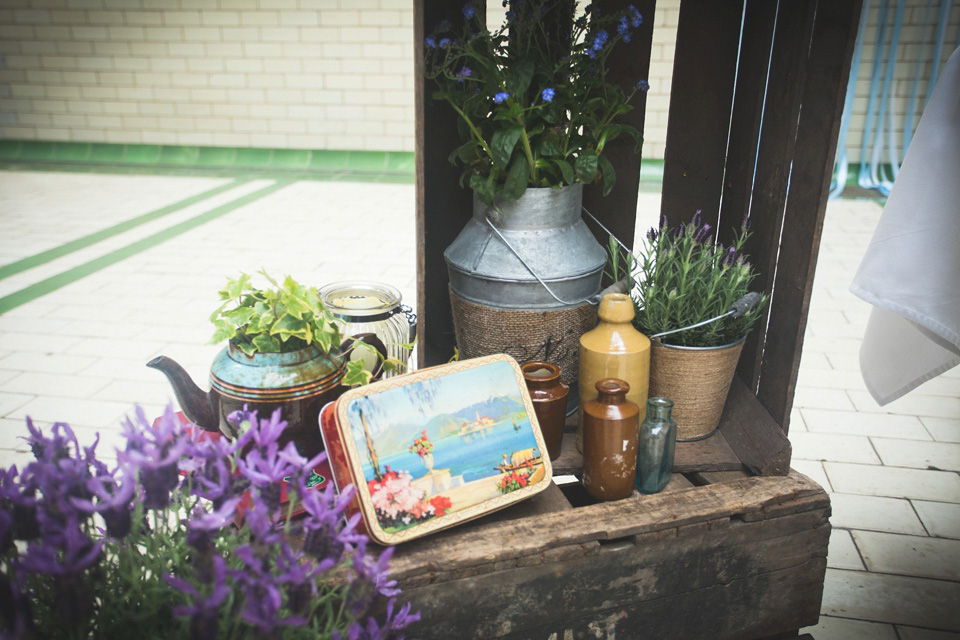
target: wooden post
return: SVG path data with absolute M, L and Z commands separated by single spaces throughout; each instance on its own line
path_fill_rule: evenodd
M 441 20 L 462 21 L 460 5 L 441 0 L 414 0 L 415 102 L 417 116 L 415 130 L 416 184 L 418 359 L 421 367 L 444 363 L 453 356 L 455 342 L 448 290 L 448 278 L 443 253 L 469 219 L 472 211 L 472 193 L 459 185 L 460 170 L 446 160 L 459 139 L 456 114 L 448 105 L 431 100 L 430 95 L 434 89 L 424 76 L 424 39 Z M 484 15 L 486 2 L 475 2 L 477 14 Z

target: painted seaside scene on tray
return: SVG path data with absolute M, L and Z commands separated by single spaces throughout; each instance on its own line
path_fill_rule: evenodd
M 500 361 L 399 387 L 370 396 L 361 396 L 351 401 L 346 410 L 353 438 L 362 460 L 365 480 L 380 525 L 387 533 L 395 533 L 415 525 L 477 504 L 539 482 L 546 475 L 542 456 L 526 411 L 513 367 L 507 362 Z

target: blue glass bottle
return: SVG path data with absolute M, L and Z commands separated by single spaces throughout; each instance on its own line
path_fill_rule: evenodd
M 674 459 L 677 424 L 670 414 L 674 404 L 671 400 L 661 397 L 648 398 L 646 416 L 640 427 L 637 466 L 636 487 L 641 493 L 652 494 L 661 491 L 670 480 Z

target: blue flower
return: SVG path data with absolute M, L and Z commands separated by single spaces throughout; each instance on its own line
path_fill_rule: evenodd
M 439 42 L 439 47 L 442 48 L 448 48 L 451 44 L 451 40 L 448 38 L 442 38 Z
M 462 10 L 465 17 L 468 20 L 473 18 L 475 14 L 475 9 L 471 3 L 465 4 Z
M 627 10 L 630 16 L 630 22 L 633 27 L 639 27 L 642 23 L 642 16 L 639 11 L 633 4 L 627 6 Z
M 639 80 L 636 86 L 636 89 L 642 92 L 646 92 L 651 88 L 647 80 Z
M 505 92 L 500 92 L 496 94 L 493 98 L 495 103 L 499 104 L 505 101 L 509 98 L 509 94 Z
M 622 16 L 619 21 L 617 29 L 618 33 L 621 35 L 627 34 L 629 30 L 629 26 L 628 21 L 626 16 Z
M 435 40 L 432 36 L 425 38 L 425 44 L 427 48 L 436 48 L 437 45 Z
M 605 30 L 600 30 L 597 34 L 591 47 L 593 51 L 600 51 L 604 46 L 608 40 L 609 36 Z
M 555 95 L 554 89 L 550 88 L 546 88 L 542 91 L 541 96 L 544 102 L 550 102 L 554 99 Z
M 460 71 L 455 74 L 455 77 L 461 82 L 466 78 L 471 76 L 472 72 L 470 68 L 465 66 Z

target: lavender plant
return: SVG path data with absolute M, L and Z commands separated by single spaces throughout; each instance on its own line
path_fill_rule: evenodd
M 690 222 L 670 229 L 663 217 L 659 227 L 649 230 L 641 252 L 627 260 L 635 285 L 631 283 L 636 313 L 634 323 L 639 330 L 649 335 L 693 325 L 725 313 L 733 303 L 746 294 L 756 273 L 742 249 L 749 235 L 747 220 L 742 224 L 730 246 L 715 242 L 710 225 L 702 221 L 701 211 L 697 211 Z M 738 318 L 728 317 L 706 325 L 663 337 L 666 343 L 683 346 L 721 346 L 737 341 L 746 335 L 761 316 L 766 299 L 763 295 L 760 303 Z
M 633 137 L 638 149 L 643 140 L 638 130 L 619 121 L 631 108 L 630 102 L 636 92 L 650 88 L 645 80 L 626 91 L 608 78 L 607 59 L 618 42 L 629 42 L 643 17 L 632 4 L 624 11 L 602 16 L 589 4 L 578 18 L 574 0 L 526 0 L 511 2 L 504 24 L 496 31 L 487 31 L 483 15 L 471 1 L 462 7 L 463 29 L 455 34 L 450 21 L 442 21 L 424 41 L 426 76 L 437 84 L 432 98 L 447 102 L 458 115 L 463 143 L 450 154 L 450 162 L 464 166 L 462 180 L 484 200 L 490 204 L 498 194 L 515 201 L 529 187 L 553 187 L 602 180 L 604 195 L 613 188 L 616 178 L 612 165 L 603 153 L 607 144 L 623 134 Z
M 401 630 L 417 618 L 408 605 L 396 607 L 397 588 L 386 572 L 390 548 L 377 557 L 367 552 L 367 538 L 355 530 L 359 515 L 343 523 L 344 509 L 353 491 L 308 490 L 308 476 L 325 454 L 309 461 L 299 456 L 292 443 L 281 449 L 277 440 L 285 425 L 277 411 L 269 420 L 259 420 L 255 413 L 238 412 L 233 419 L 250 424 L 237 441 L 214 440 L 185 431 L 170 407 L 154 427 L 148 423 L 142 411 L 124 425 L 126 445 L 112 468 L 96 457 L 96 443 L 82 449 L 69 425 L 58 422 L 46 436 L 28 420 L 29 442 L 36 459 L 19 472 L 16 467 L 0 470 L 0 638 L 126 638 L 141 632 L 151 638 L 240 639 L 401 639 Z M 282 481 L 307 510 L 302 520 L 288 518 L 294 499 L 284 506 L 279 502 Z M 235 526 L 237 510 L 246 491 L 251 499 L 240 526 Z M 388 599 L 385 617 L 370 615 L 377 598 Z

